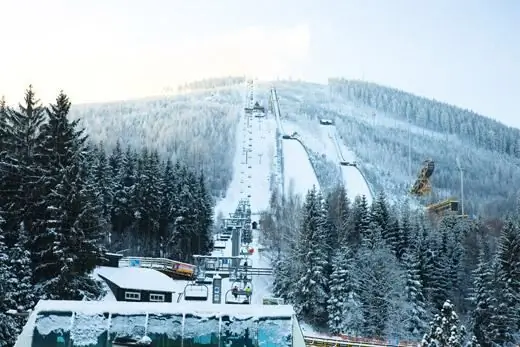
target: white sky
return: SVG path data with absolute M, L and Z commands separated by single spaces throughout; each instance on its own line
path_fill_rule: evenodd
M 32 82 L 42 101 L 51 101 L 60 89 L 64 89 L 75 103 L 121 99 L 160 94 L 164 89 L 189 80 L 225 75 L 254 74 L 259 78 L 292 77 L 321 82 L 332 76 L 363 78 L 468 108 L 513 125 L 520 127 L 520 106 L 516 101 L 520 92 L 520 1 L 510 0 L 493 1 L 475 0 L 261 0 L 66 0 L 0 0 L 0 32 L 2 36 L 0 55 L 0 92 L 11 102 L 19 102 L 25 88 Z

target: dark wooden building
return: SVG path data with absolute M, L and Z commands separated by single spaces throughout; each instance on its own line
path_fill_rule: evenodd
M 135 267 L 123 267 L 121 268 L 99 267 L 96 272 L 99 277 L 107 284 L 117 301 L 144 302 L 173 302 L 174 282 L 170 277 L 158 271 L 152 269 Z

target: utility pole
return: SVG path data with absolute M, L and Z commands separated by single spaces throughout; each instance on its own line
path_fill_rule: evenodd
M 460 191 L 461 211 L 461 215 L 464 215 L 464 192 L 463 169 L 458 156 L 457 158 L 456 156 L 456 161 L 458 169 L 460 173 Z

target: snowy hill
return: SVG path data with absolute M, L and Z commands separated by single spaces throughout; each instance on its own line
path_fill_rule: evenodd
M 309 151 L 321 189 L 327 189 L 335 180 L 340 181 L 346 169 L 340 170 L 326 131 L 318 124 L 321 118 L 331 119 L 335 124 L 341 147 L 355 157 L 359 168 L 368 181 L 370 190 L 377 193 L 383 188 L 394 201 L 403 200 L 424 159 L 432 158 L 437 163 L 432 182 L 437 200 L 459 194 L 459 174 L 455 165 L 458 156 L 465 169 L 465 206 L 470 213 L 498 214 L 503 212 L 516 194 L 516 187 L 520 187 L 519 148 L 516 141 L 520 136 L 520 131 L 467 111 L 373 84 L 332 79 L 328 85 L 289 81 L 275 82 L 280 104 L 282 122 L 286 132 L 296 132 Z M 75 106 L 73 117 L 80 117 L 90 136 L 96 141 L 101 140 L 111 148 L 119 138 L 126 144 L 137 145 L 145 144 L 157 148 L 166 155 L 179 158 L 193 164 L 201 162 L 215 194 L 223 195 L 232 178 L 233 159 L 237 147 L 236 128 L 243 105 L 243 84 L 236 84 L 236 79 L 229 85 L 207 83 L 208 88 L 160 98 L 105 104 Z M 257 83 L 256 97 L 267 106 L 271 83 Z M 410 124 L 412 166 L 410 175 L 408 164 L 408 117 Z

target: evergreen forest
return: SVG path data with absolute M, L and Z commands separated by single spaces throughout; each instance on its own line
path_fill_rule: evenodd
M 293 197 L 285 198 L 274 192 L 271 199 L 271 208 L 262 215 L 263 241 L 273 252 L 274 282 L 274 293 L 293 305 L 302 320 L 331 333 L 362 337 L 398 337 L 402 340 L 423 341 L 423 346 L 462 346 L 464 341 L 481 346 L 505 346 L 518 340 L 520 317 L 520 226 L 519 213 L 502 221 L 488 221 L 449 216 L 442 218 L 428 218 L 413 211 L 407 207 L 397 209 L 389 205 L 382 192 L 369 207 L 364 196 L 349 201 L 345 189 L 341 186 L 324 196 L 313 187 L 302 202 Z M 437 327 L 443 329 L 439 334 Z
M 12 346 L 25 321 L 23 317 L 6 314 L 9 310 L 24 311 L 31 309 L 40 299 L 89 300 L 100 298 L 104 294 L 101 285 L 90 276 L 96 265 L 103 264 L 107 251 L 118 252 L 125 254 L 168 257 L 188 261 L 193 254 L 206 254 L 212 247 L 211 232 L 214 200 L 208 190 L 205 175 L 201 170 L 193 171 L 183 163 L 162 159 L 156 151 L 145 148 L 123 148 L 118 144 L 109 152 L 104 149 L 103 143 L 93 143 L 79 126 L 79 120 L 69 120 L 71 101 L 62 91 L 52 105 L 41 105 L 31 86 L 25 93 L 23 102 L 16 108 L 8 107 L 4 99 L 0 104 L 0 292 L 0 346 Z

